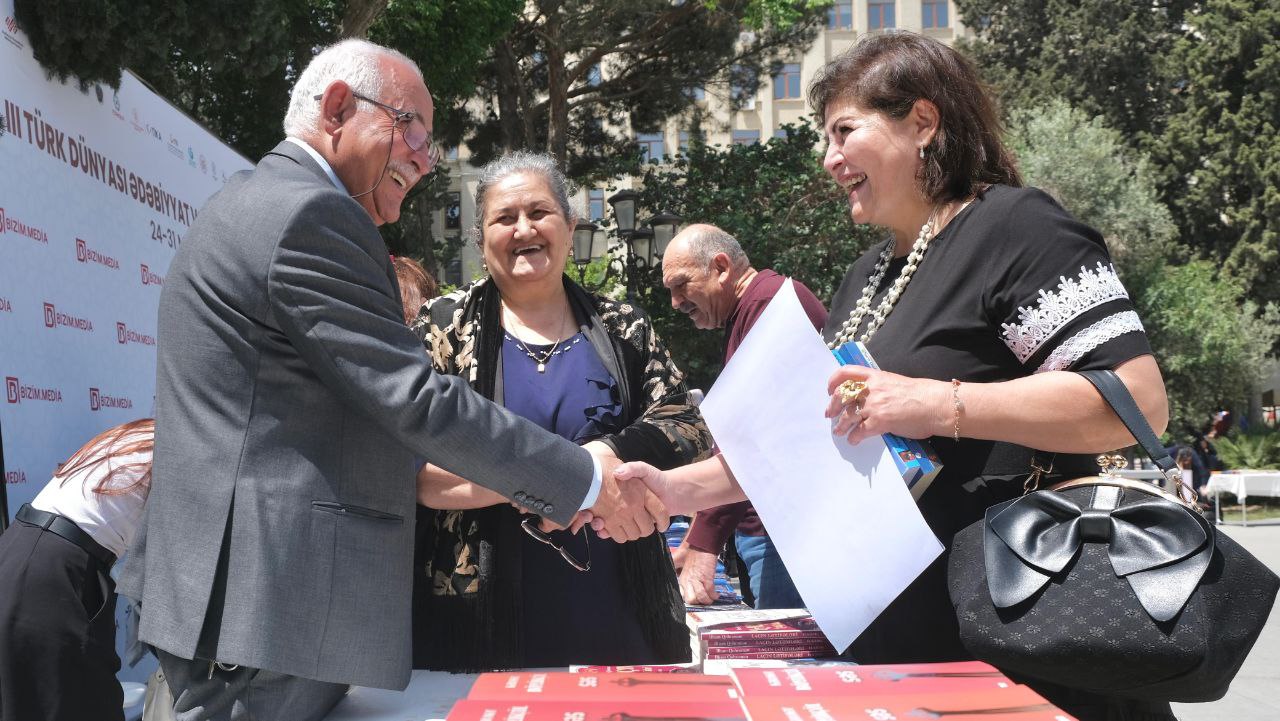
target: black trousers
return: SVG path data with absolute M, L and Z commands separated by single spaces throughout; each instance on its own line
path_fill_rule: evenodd
M 123 693 L 115 675 L 122 665 L 115 651 L 115 588 L 104 564 L 73 543 L 33 525 L 18 521 L 0 536 L 0 721 L 123 721 Z

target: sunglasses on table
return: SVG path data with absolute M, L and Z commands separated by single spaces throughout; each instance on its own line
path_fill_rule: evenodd
M 521 529 L 532 538 L 555 549 L 565 561 L 576 570 L 585 572 L 590 570 L 591 564 L 589 538 L 587 533 L 583 534 L 586 551 L 586 561 L 581 561 L 576 558 L 560 544 L 539 528 L 540 516 L 529 516 L 521 521 Z

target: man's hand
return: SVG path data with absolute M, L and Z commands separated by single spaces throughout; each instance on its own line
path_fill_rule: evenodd
M 714 579 L 717 560 L 716 554 L 688 548 L 684 560 L 684 564 L 679 576 L 679 584 L 683 600 L 689 604 L 709 605 L 717 599 L 719 594 L 715 588 Z
M 602 538 L 611 538 L 618 542 L 632 541 L 651 534 L 654 530 L 665 531 L 670 521 L 668 513 L 662 503 L 646 487 L 639 479 L 618 479 L 613 472 L 621 464 L 609 447 L 599 442 L 593 442 L 583 445 L 587 450 L 597 456 L 602 468 L 602 485 L 596 503 L 589 510 L 594 519 L 592 525 Z
M 680 571 L 682 568 L 688 555 L 692 550 L 688 545 L 686 536 L 677 547 L 671 550 L 672 563 L 676 571 Z

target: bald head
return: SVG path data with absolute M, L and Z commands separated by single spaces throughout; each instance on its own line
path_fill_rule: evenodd
M 696 224 L 684 229 L 672 239 L 662 257 L 663 284 L 671 292 L 673 308 L 687 314 L 699 329 L 711 329 L 722 327 L 736 306 L 739 295 L 745 287 L 744 277 L 752 273 L 749 260 L 735 237 L 712 225 Z

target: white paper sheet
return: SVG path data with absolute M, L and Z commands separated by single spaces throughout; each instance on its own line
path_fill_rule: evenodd
M 700 408 L 723 455 L 763 521 L 808 609 L 835 648 L 845 650 L 866 628 L 944 549 L 923 519 L 884 444 L 875 438 L 854 446 L 831 433 L 833 422 L 823 416 L 828 400 L 826 381 L 839 364 L 809 323 L 789 280 L 772 300 L 707 395 Z

